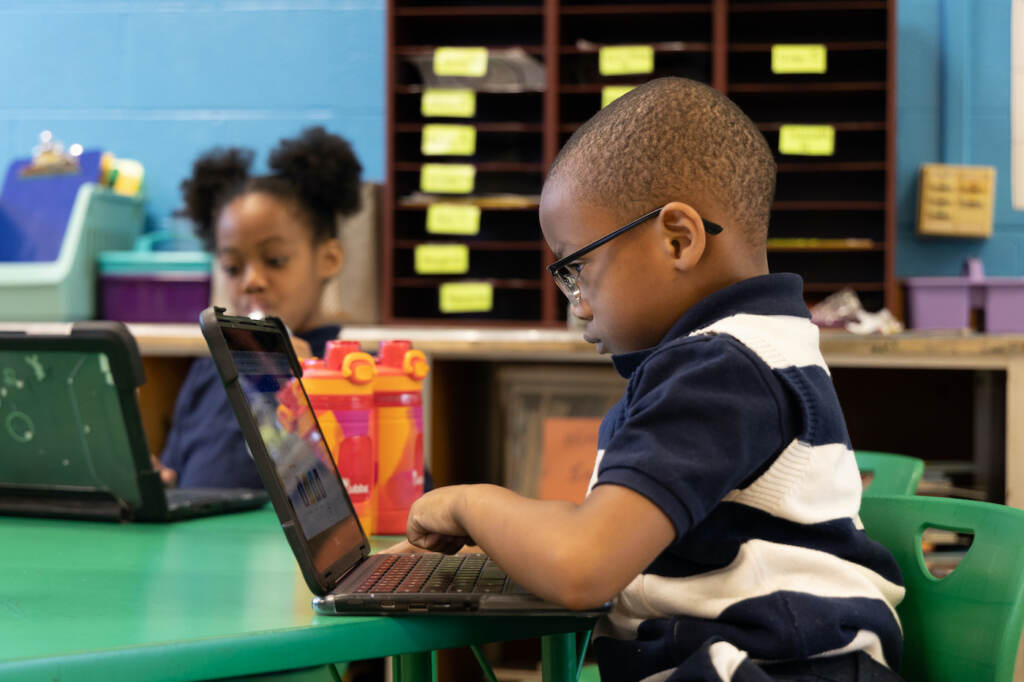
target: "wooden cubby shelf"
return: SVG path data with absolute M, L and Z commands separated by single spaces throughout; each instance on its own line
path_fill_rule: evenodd
M 703 81 L 727 94 L 751 117 L 774 152 L 779 172 L 772 212 L 768 258 L 773 271 L 795 271 L 803 277 L 808 304 L 848 285 L 858 292 L 867 308 L 901 310 L 894 272 L 895 224 L 895 0 L 724 0 L 604 2 L 593 0 L 466 0 L 453 4 L 436 0 L 388 0 L 387 159 L 381 262 L 381 320 L 387 323 L 564 325 L 567 305 L 544 267 L 553 259 L 541 236 L 536 210 L 545 172 L 568 137 L 602 105 L 608 86 L 629 87 L 658 76 L 675 75 Z M 411 268 L 417 245 L 467 244 L 469 269 L 460 276 L 418 275 Z M 437 47 L 486 47 L 489 52 L 487 76 L 434 75 L 430 62 Z M 427 123 L 473 125 L 476 139 L 466 155 L 426 156 L 420 142 Z M 433 194 L 420 191 L 424 163 L 471 164 L 475 170 L 472 191 L 465 194 Z M 648 45 L 654 56 L 653 72 L 604 76 L 599 69 L 601 49 L 620 45 Z M 441 313 L 440 286 L 449 282 L 488 283 L 494 291 L 490 310 Z M 456 234 L 425 228 L 430 206 L 438 203 L 480 206 L 479 229 Z M 471 116 L 424 116 L 420 104 L 425 91 L 436 88 L 474 90 L 475 109 Z M 772 66 L 775 45 L 823 45 L 828 68 L 776 73 Z M 784 126 L 828 126 L 826 149 L 794 146 L 791 135 L 815 131 Z
M 394 14 L 398 17 L 424 17 L 477 16 L 511 16 L 534 15 L 539 16 L 543 14 L 543 8 L 539 6 L 487 4 L 489 5 L 460 6 L 454 5 L 411 7 L 394 7 Z
M 448 278 L 432 277 L 421 277 L 413 278 L 396 278 L 395 281 L 396 286 L 408 288 L 433 288 L 444 282 L 449 281 Z M 539 285 L 536 281 L 527 279 L 504 279 L 500 280 L 481 278 L 476 278 L 482 281 L 487 281 L 493 284 L 497 289 L 540 289 Z
M 711 12 L 711 3 L 651 3 L 647 4 L 613 3 L 614 4 L 561 5 L 560 12 L 564 15 L 577 15 L 581 14 L 592 15 L 652 14 L 673 14 L 706 13 Z

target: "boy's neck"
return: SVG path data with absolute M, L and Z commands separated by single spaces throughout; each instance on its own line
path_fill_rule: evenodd
M 702 278 L 706 285 L 700 293 L 699 300 L 717 291 L 747 279 L 769 274 L 766 250 L 762 248 L 757 250 L 730 249 L 714 254 L 711 260 L 706 264 L 707 269 Z

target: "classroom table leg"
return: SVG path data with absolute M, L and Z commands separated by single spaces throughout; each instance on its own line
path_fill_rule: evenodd
M 576 682 L 576 650 L 575 633 L 549 635 L 542 637 L 542 678 L 544 682 Z
M 394 682 L 435 682 L 434 677 L 433 656 L 432 652 L 419 652 L 392 656 L 393 676 Z

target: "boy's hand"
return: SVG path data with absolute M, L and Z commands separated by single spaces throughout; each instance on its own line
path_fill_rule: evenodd
M 428 492 L 412 505 L 407 522 L 407 538 L 411 544 L 429 551 L 443 552 L 449 554 L 457 552 L 463 545 L 474 544 L 460 521 L 459 512 L 466 486 L 447 486 Z
M 427 551 L 410 543 L 408 540 L 402 540 L 380 551 L 381 553 L 388 554 L 411 554 L 426 553 Z
M 381 551 L 381 553 L 390 554 L 413 554 L 426 553 L 429 551 L 411 544 L 408 540 L 402 540 L 387 548 Z M 482 553 L 482 551 L 478 546 L 472 545 L 465 545 L 457 552 L 458 554 L 473 553 Z

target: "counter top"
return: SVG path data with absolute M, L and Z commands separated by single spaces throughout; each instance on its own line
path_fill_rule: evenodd
M 342 338 L 361 342 L 367 350 L 374 351 L 381 339 L 410 339 L 415 347 L 438 358 L 451 359 L 582 362 L 598 363 L 607 362 L 609 357 L 596 354 L 592 346 L 583 340 L 580 332 L 554 328 L 491 328 L 360 325 L 350 325 L 343 328 Z M 821 347 L 827 361 L 834 366 L 886 366 L 890 365 L 932 367 L 999 368 L 1011 361 L 1024 360 L 1024 335 L 992 335 L 970 332 L 909 332 L 888 336 L 859 336 L 844 331 L 822 330 Z M 137 340 L 143 356 L 198 356 L 206 353 L 206 346 L 196 324 L 129 323 L 129 328 Z M 66 331 L 68 323 L 38 323 L 24 324 L 0 322 L 0 331 L 27 329 L 55 332 Z

